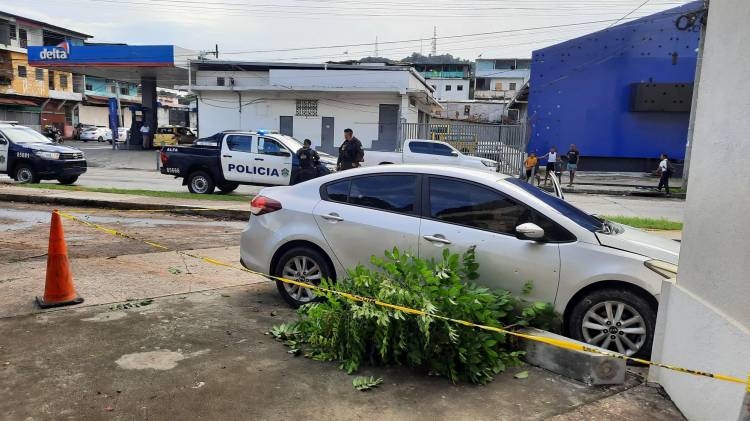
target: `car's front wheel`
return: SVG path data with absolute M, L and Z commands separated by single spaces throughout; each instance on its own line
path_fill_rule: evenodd
M 619 288 L 605 288 L 591 291 L 581 298 L 574 306 L 567 321 L 567 329 L 570 336 L 575 339 L 595 346 L 638 358 L 646 358 L 650 356 L 654 335 L 656 316 L 656 308 L 642 295 L 629 289 Z
M 61 177 L 57 179 L 59 183 L 65 185 L 69 185 L 73 184 L 78 180 L 79 176 L 69 176 L 67 177 Z
M 308 284 L 318 285 L 323 278 L 332 278 L 333 270 L 323 255 L 315 249 L 303 247 L 295 247 L 285 252 L 279 260 L 274 271 L 275 276 Z M 278 290 L 283 299 L 295 308 L 321 299 L 311 290 L 291 283 L 276 280 Z
M 188 180 L 188 188 L 191 193 L 198 194 L 212 194 L 215 188 L 215 184 L 211 176 L 207 173 L 203 171 L 196 171 L 191 173 Z
M 26 184 L 33 183 L 39 183 L 40 179 L 34 168 L 28 164 L 22 164 L 17 166 L 15 172 L 15 179 L 20 183 Z

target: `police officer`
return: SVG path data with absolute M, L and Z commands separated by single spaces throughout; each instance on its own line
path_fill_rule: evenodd
M 311 148 L 311 139 L 304 139 L 303 147 L 297 151 L 297 157 L 299 158 L 300 166 L 299 174 L 295 184 L 315 178 L 318 176 L 318 168 L 320 158 L 317 152 Z
M 364 162 L 364 151 L 361 143 L 355 136 L 354 138 L 352 129 L 348 128 L 344 130 L 344 141 L 339 148 L 338 160 L 337 165 L 337 170 L 345 170 L 360 167 L 360 162 Z

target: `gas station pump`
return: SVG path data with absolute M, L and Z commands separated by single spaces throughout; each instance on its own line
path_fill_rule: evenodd
M 141 132 L 141 128 L 144 124 L 144 121 L 148 121 L 148 117 L 150 110 L 150 108 L 139 105 L 130 105 L 129 108 L 131 112 L 131 121 L 128 139 L 126 141 L 126 147 L 122 149 L 138 150 L 142 149 L 143 141 Z M 150 124 L 149 127 L 153 127 Z

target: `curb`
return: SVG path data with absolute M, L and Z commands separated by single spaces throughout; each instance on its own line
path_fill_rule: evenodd
M 179 214 L 186 214 L 246 221 L 250 218 L 251 213 L 249 210 L 233 209 L 219 209 L 207 211 L 200 211 L 190 210 L 199 207 L 211 209 L 211 205 L 176 205 L 158 204 L 138 202 L 127 202 L 97 199 L 88 199 L 67 197 L 33 196 L 24 194 L 0 192 L 0 201 L 21 202 L 28 203 L 88 207 L 106 208 L 116 210 L 146 210 L 150 209 L 159 210 L 180 210 Z

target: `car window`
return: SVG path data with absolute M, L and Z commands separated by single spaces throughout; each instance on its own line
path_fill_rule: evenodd
M 40 133 L 30 128 L 22 126 L 15 126 L 11 127 L 7 127 L 3 129 L 3 133 L 8 139 L 17 144 L 28 143 L 52 143 L 49 139 Z
M 257 153 L 262 154 L 279 156 L 288 153 L 285 147 L 284 147 L 277 141 L 273 139 L 261 137 L 258 137 L 257 143 L 258 141 Z
M 412 153 L 427 154 L 432 154 L 432 144 L 428 142 L 415 142 L 413 141 L 409 143 L 409 148 Z
M 490 231 L 498 233 L 515 235 L 515 228 L 520 224 L 531 221 L 532 215 L 531 210 L 500 193 L 474 184 L 461 181 L 442 178 L 429 178 L 429 201 L 431 218 L 447 222 Z
M 328 200 L 347 203 L 350 187 L 350 179 L 345 180 L 329 184 L 326 186 L 325 191 Z
M 248 152 L 248 153 L 252 151 L 252 136 L 242 135 L 228 135 L 226 141 L 228 149 L 233 151 L 242 152 Z
M 433 154 L 444 156 L 451 156 L 454 150 L 447 145 L 436 143 L 437 144 L 433 144 Z
M 374 175 L 370 176 L 360 177 L 351 180 L 351 184 L 348 203 L 355 205 L 380 209 L 388 211 L 403 213 L 412 213 L 416 210 L 417 194 L 417 177 L 414 175 Z

